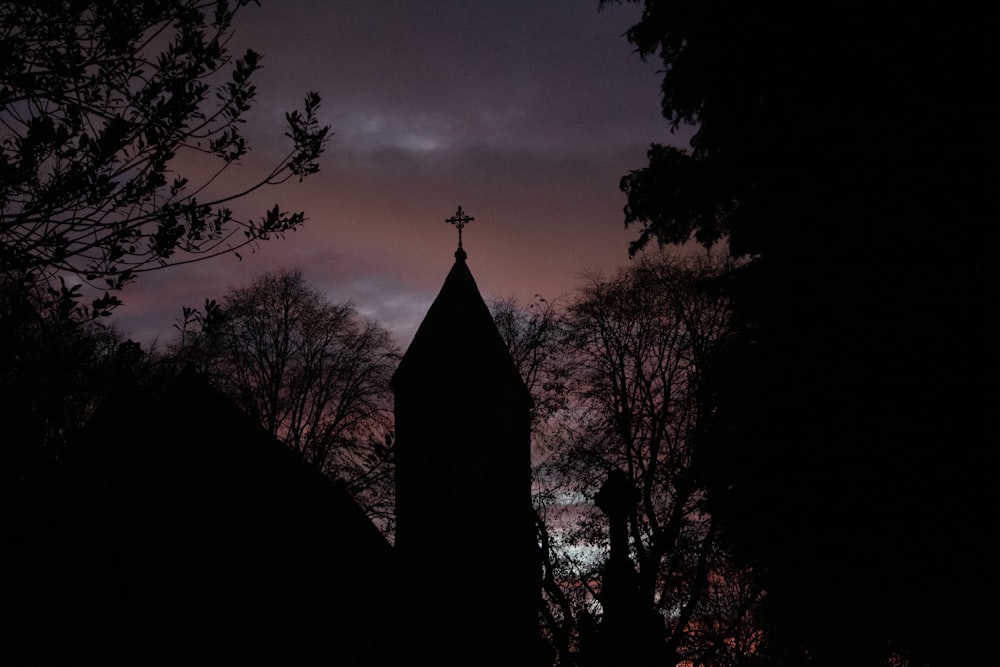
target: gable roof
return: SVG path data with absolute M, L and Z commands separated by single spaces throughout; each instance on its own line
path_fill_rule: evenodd
M 161 494 L 172 495 L 176 487 L 183 486 L 187 493 L 209 493 L 219 500 L 223 489 L 233 500 L 251 505 L 268 504 L 277 513 L 279 505 L 312 523 L 325 523 L 348 540 L 364 542 L 367 548 L 386 553 L 390 545 L 341 485 L 330 479 L 271 435 L 195 371 L 186 368 L 159 393 L 142 387 L 127 387 L 104 403 L 90 420 L 81 438 L 67 452 L 60 464 L 62 481 L 72 488 L 78 482 L 86 483 L 90 493 L 108 491 L 134 494 L 151 503 L 162 502 Z
M 159 389 L 128 386 L 104 402 L 59 462 L 50 485 L 38 490 L 16 541 L 22 543 L 23 634 L 29 644 L 43 646 L 41 662 L 100 655 L 120 663 L 177 664 L 191 655 L 211 656 L 210 661 L 244 664 L 384 664 L 386 616 L 395 559 L 391 546 L 344 489 L 269 434 L 197 373 L 186 371 Z M 44 643 L 44 636 L 61 637 L 59 642 Z
M 466 263 L 466 253 L 460 249 L 455 254 L 456 259 L 440 291 L 424 318 L 390 382 L 393 391 L 420 389 L 456 387 L 469 388 L 479 386 L 508 389 L 530 403 L 530 395 L 497 328 L 492 316 L 480 293 L 472 274 Z

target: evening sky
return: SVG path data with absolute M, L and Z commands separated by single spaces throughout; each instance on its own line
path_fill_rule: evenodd
M 263 69 L 254 76 L 259 94 L 246 129 L 254 150 L 229 177 L 234 184 L 257 176 L 283 152 L 284 113 L 300 104 L 307 89 L 322 94 L 321 121 L 333 131 L 317 175 L 251 195 L 233 208 L 257 216 L 275 203 L 307 213 L 308 223 L 282 240 L 269 241 L 239 260 L 232 256 L 143 275 L 126 290 L 115 318 L 126 334 L 144 342 L 169 340 L 182 306 L 198 306 L 260 273 L 284 267 L 301 267 L 307 282 L 333 301 L 353 300 L 359 310 L 394 331 L 401 346 L 406 346 L 450 267 L 457 240 L 456 230 L 443 222 L 460 206 L 475 219 L 463 232 L 469 264 L 486 299 L 514 296 L 524 304 L 538 294 L 550 299 L 571 293 L 585 271 L 608 271 L 628 262 L 627 244 L 636 232 L 624 230 L 620 177 L 644 164 L 649 142 L 671 140 L 668 123 L 660 116 L 658 65 L 635 56 L 623 34 L 639 17 L 639 7 L 609 5 L 599 12 L 596 0 L 435 1 L 397 0 L 274 0 L 243 9 L 236 19 L 232 53 L 251 48 L 263 54 Z

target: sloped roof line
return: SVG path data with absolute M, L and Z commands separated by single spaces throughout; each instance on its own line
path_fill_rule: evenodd
M 439 293 L 428 310 L 389 384 L 394 391 L 404 388 L 454 386 L 505 386 L 530 400 L 529 394 L 467 264 L 465 251 L 455 252 L 456 260 L 448 274 Z

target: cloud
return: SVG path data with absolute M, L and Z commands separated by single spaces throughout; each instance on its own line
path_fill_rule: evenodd
M 246 128 L 254 148 L 234 175 L 263 173 L 287 151 L 282 117 L 310 89 L 322 93 L 321 119 L 334 129 L 318 174 L 304 181 L 264 190 L 233 204 L 234 211 L 255 217 L 278 201 L 288 209 L 306 211 L 308 223 L 284 240 L 268 241 L 241 262 L 231 257 L 145 276 L 126 291 L 119 321 L 141 339 L 168 335 L 181 305 L 196 305 L 266 270 L 298 265 L 310 283 L 337 300 L 352 299 L 361 311 L 392 328 L 405 345 L 451 266 L 457 236 L 444 221 L 460 205 L 477 219 L 464 231 L 469 263 L 485 296 L 556 297 L 573 289 L 584 269 L 606 270 L 627 261 L 627 243 L 635 234 L 624 229 L 619 178 L 643 164 L 649 142 L 668 138 L 666 122 L 659 116 L 657 65 L 636 58 L 621 33 L 640 16 L 638 6 L 610 6 L 598 14 L 596 3 L 565 0 L 495 2 L 367 0 L 363 2 L 283 0 L 240 11 L 232 51 L 253 47 L 265 56 L 257 79 L 258 100 Z

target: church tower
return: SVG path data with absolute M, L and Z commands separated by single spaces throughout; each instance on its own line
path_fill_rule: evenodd
M 452 267 L 392 379 L 396 425 L 396 547 L 402 571 L 400 596 L 406 615 L 401 624 L 408 627 L 403 646 L 412 652 L 413 664 L 458 665 L 530 665 L 536 648 L 540 594 L 540 569 L 530 495 L 530 420 L 531 398 L 471 274 L 461 242 L 462 227 L 473 219 L 459 210 L 450 220 L 459 229 L 459 245 Z

